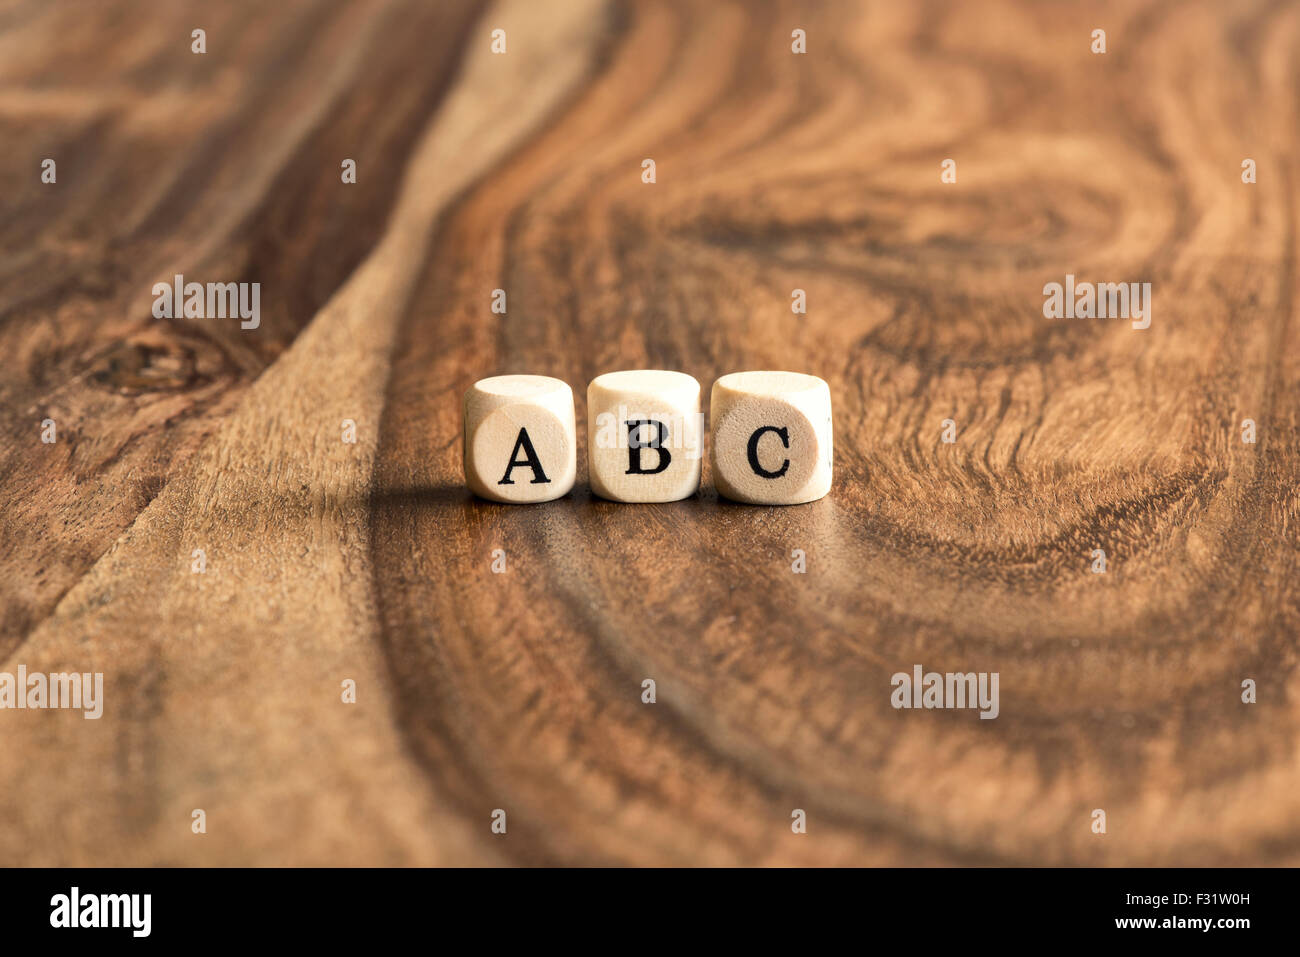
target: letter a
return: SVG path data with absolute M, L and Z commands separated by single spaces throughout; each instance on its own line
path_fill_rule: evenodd
M 533 471 L 534 477 L 529 484 L 542 484 L 547 483 L 551 480 L 545 475 L 539 459 L 526 429 L 521 428 L 503 479 L 497 484 L 514 484 L 510 477 L 514 467 L 527 466 Z M 521 448 L 525 456 L 522 460 L 518 458 Z

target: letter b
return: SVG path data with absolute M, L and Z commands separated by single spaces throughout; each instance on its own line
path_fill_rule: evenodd
M 592 491 L 604 498 L 622 502 L 665 502 L 683 499 L 697 492 L 701 475 L 702 423 L 699 382 L 685 373 L 661 370 L 630 370 L 601 374 L 588 385 L 588 463 Z M 612 426 L 621 423 L 623 432 Z
M 661 473 L 667 469 L 671 461 L 671 454 L 664 444 L 668 436 L 668 428 L 663 421 L 652 419 L 627 420 L 629 451 L 629 466 L 625 475 L 645 475 Z M 649 469 L 642 468 L 641 457 L 641 449 L 651 449 L 657 452 L 659 457 L 656 467 Z M 655 426 L 657 435 L 649 442 L 639 441 L 638 434 L 641 427 Z

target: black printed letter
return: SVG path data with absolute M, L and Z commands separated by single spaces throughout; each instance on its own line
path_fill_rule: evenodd
M 625 474 L 656 474 L 666 470 L 671 460 L 671 453 L 662 446 L 668 432 L 666 424 L 657 420 L 643 419 L 645 420 L 629 420 L 625 422 L 629 433 L 629 468 Z M 650 469 L 641 469 L 640 451 L 643 447 L 658 451 L 659 457 L 657 467 Z M 640 442 L 636 436 L 639 426 L 655 425 L 657 429 L 657 437 L 648 443 Z
M 530 484 L 542 484 L 550 481 L 545 474 L 526 429 L 521 428 L 504 477 L 498 484 L 514 484 L 510 477 L 514 467 L 526 466 L 533 470 L 534 476 Z M 525 459 L 517 458 L 521 448 L 524 453 Z
M 789 449 L 789 437 L 788 428 L 782 427 L 765 426 L 754 431 L 748 442 L 748 461 L 755 474 L 765 478 L 772 479 L 778 478 L 786 474 L 790 463 L 789 459 L 785 459 L 779 470 L 774 472 L 765 470 L 761 465 L 758 459 L 758 441 L 765 432 L 775 432 L 781 439 L 784 447 Z

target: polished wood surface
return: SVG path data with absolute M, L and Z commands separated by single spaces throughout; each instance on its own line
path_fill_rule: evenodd
M 1300 864 L 1300 482 L 1300 356 L 1296 326 L 1300 6 L 1289 3 L 746 3 L 642 2 L 132 3 L 0 3 L 0 410 L 0 670 L 104 672 L 105 713 L 0 710 L 0 864 Z M 594 498 L 586 482 L 586 382 L 621 368 L 677 368 L 702 382 L 742 369 L 795 369 L 829 381 L 835 414 L 835 484 L 827 499 L 787 509 L 720 501 L 706 460 L 700 495 L 665 505 L 621 505 Z M 461 479 L 461 395 L 476 378 L 518 371 L 562 377 L 578 395 L 578 487 L 557 503 L 512 507 L 474 499 Z M 172 277 L 262 283 L 261 325 L 151 316 L 151 284 Z M 924 669 L 1000 674 L 1000 715 L 891 707 L 891 674 Z M 1044 318 L 1042 287 L 1065 279 L 1152 283 L 1152 322 Z M 206 29 L 207 53 L 191 53 L 192 29 Z M 45 157 L 57 159 L 57 183 L 40 182 Z

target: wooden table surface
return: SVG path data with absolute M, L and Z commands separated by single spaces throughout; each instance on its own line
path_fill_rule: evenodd
M 575 0 L 228 3 L 0 3 L 0 671 L 104 673 L 105 712 L 0 710 L 0 864 L 1300 864 L 1300 356 L 1296 324 L 1300 6 L 1294 3 L 729 3 Z M 836 485 L 819 503 L 780 509 L 719 501 L 706 468 L 699 496 L 669 505 L 616 505 L 590 495 L 581 425 L 578 488 L 547 506 L 503 507 L 475 500 L 461 484 L 460 396 L 476 378 L 508 372 L 549 373 L 573 384 L 584 424 L 586 382 L 615 368 L 678 368 L 703 383 L 737 369 L 786 368 L 825 377 L 834 396 Z M 188 280 L 261 283 L 261 322 L 153 318 L 151 285 L 179 273 Z M 1000 674 L 1000 715 L 891 707 L 891 674 L 925 670 Z M 1043 316 L 1043 285 L 1065 279 L 1152 283 L 1152 322 Z

